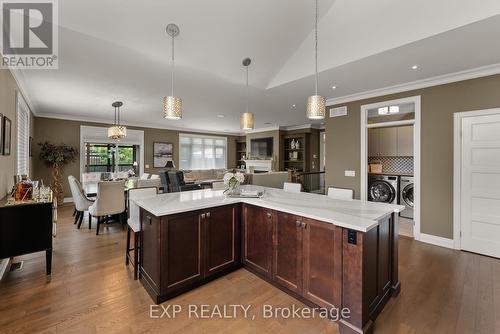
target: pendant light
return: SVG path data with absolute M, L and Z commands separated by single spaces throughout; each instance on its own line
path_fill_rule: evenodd
M 182 118 L 182 100 L 179 98 L 174 96 L 174 71 L 175 67 L 174 56 L 174 38 L 179 35 L 180 31 L 179 27 L 175 24 L 167 24 L 166 31 L 169 36 L 171 36 L 172 43 L 171 66 L 171 95 L 163 98 L 163 104 L 164 118 L 168 119 L 177 120 Z
M 309 119 L 324 119 L 326 112 L 326 101 L 324 97 L 318 94 L 318 0 L 316 0 L 315 3 L 315 65 L 315 95 L 309 96 L 307 101 L 306 114 Z
M 251 59 L 249 58 L 245 58 L 242 62 L 243 66 L 247 67 L 246 68 L 246 112 L 241 115 L 240 120 L 240 128 L 243 130 L 250 130 L 254 129 L 254 114 L 250 112 L 249 113 L 249 109 L 248 86 L 249 86 L 248 81 L 248 73 L 249 69 L 248 68 L 251 63 Z
M 120 118 L 120 108 L 123 104 L 123 102 L 119 101 L 115 101 L 117 102 L 112 103 L 112 107 L 114 107 L 114 125 L 108 128 L 108 138 L 116 140 L 119 140 L 125 137 L 126 137 L 126 127 L 121 125 Z

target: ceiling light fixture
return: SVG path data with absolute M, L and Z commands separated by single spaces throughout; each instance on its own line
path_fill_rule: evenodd
M 292 104 L 292 108 L 296 108 L 296 104 Z
M 315 95 L 309 96 L 308 101 L 307 99 L 306 116 L 310 119 L 324 119 L 326 112 L 326 99 L 322 96 L 318 94 L 318 0 L 316 0 L 315 3 L 315 65 Z
M 112 103 L 112 107 L 114 107 L 114 125 L 108 128 L 108 138 L 115 140 L 119 140 L 125 137 L 126 137 L 126 127 L 121 125 L 120 118 L 120 108 L 123 104 L 123 102 L 119 101 L 117 101 Z
M 249 111 L 249 107 L 248 86 L 249 86 L 248 81 L 248 76 L 249 66 L 251 63 L 251 59 L 249 58 L 245 58 L 242 62 L 243 66 L 245 66 L 246 70 L 246 112 L 241 115 L 240 120 L 240 128 L 243 130 L 250 130 L 254 129 L 254 114 L 250 112 Z
M 337 87 L 335 85 L 331 87 L 333 91 L 334 90 L 337 88 Z
M 400 109 L 399 106 L 390 106 L 389 109 L 389 113 L 392 114 L 399 113 Z
M 380 115 L 384 115 L 388 114 L 389 110 L 389 108 L 387 107 L 382 107 L 378 109 L 378 114 Z
M 419 68 L 419 66 L 418 65 L 415 65 L 411 66 L 411 69 L 414 70 L 418 70 Z
M 175 24 L 167 24 L 166 31 L 169 36 L 171 36 L 172 44 L 171 67 L 171 95 L 163 98 L 163 106 L 164 118 L 168 119 L 177 120 L 182 118 L 182 99 L 174 96 L 174 71 L 175 67 L 174 56 L 174 38 L 179 35 L 180 31 L 179 27 Z

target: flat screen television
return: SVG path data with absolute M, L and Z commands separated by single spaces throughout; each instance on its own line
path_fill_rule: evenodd
M 273 157 L 273 137 L 268 137 L 270 138 L 263 138 L 251 139 L 250 142 L 251 149 L 250 154 L 251 152 L 251 157 L 258 158 L 269 158 L 269 159 Z

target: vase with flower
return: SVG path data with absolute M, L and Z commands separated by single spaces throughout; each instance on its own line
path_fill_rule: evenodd
M 229 172 L 224 175 L 224 184 L 225 184 L 227 188 L 224 192 L 224 194 L 229 195 L 237 195 L 239 192 L 239 188 L 241 183 L 244 182 L 244 174 L 239 172 L 234 173 L 230 172 Z

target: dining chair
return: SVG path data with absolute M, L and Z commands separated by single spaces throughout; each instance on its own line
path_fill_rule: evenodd
M 170 183 L 169 181 L 168 172 L 164 171 L 166 172 L 160 172 L 160 178 L 162 185 L 163 189 L 163 193 L 168 193 L 170 190 Z
M 149 173 L 143 173 L 140 177 L 140 179 L 148 179 L 150 175 Z
M 301 191 L 301 184 L 299 183 L 284 182 L 283 190 L 287 192 L 300 193 Z
M 130 189 L 128 192 L 128 209 L 127 230 L 126 253 L 125 262 L 127 266 L 131 262 L 132 262 L 134 273 L 134 280 L 137 280 L 138 276 L 139 249 L 139 242 L 141 230 L 140 217 L 140 209 L 135 200 L 152 197 L 157 195 L 157 187 L 150 187 L 148 188 L 140 188 Z M 133 232 L 133 249 L 130 245 L 130 237 Z M 129 253 L 133 250 L 133 256 Z
M 161 180 L 159 179 L 148 179 L 142 180 L 144 179 L 139 179 L 137 182 L 137 188 L 145 188 L 154 187 L 158 189 L 162 186 Z
M 157 174 L 151 174 L 150 179 L 160 179 L 160 176 Z
M 84 216 L 84 212 L 89 210 L 89 208 L 94 202 L 88 199 L 84 194 L 81 186 L 77 179 L 73 176 L 71 174 L 68 178 L 69 185 L 76 211 L 74 224 L 78 223 L 77 228 L 80 229 Z M 91 227 L 91 216 L 89 212 L 89 230 Z
M 226 185 L 223 181 L 214 181 L 216 182 L 212 182 L 212 190 L 226 190 L 227 186 Z
M 333 187 L 329 187 L 327 191 L 327 196 L 331 198 L 343 200 L 353 200 L 354 198 L 354 192 L 352 189 L 342 188 Z
M 118 215 L 121 224 L 123 225 L 123 215 L 125 211 L 125 181 L 104 181 L 98 183 L 97 197 L 95 202 L 89 208 L 89 212 L 92 216 L 97 217 L 97 226 L 96 235 L 99 235 L 100 226 L 103 222 L 103 219 L 113 215 Z

